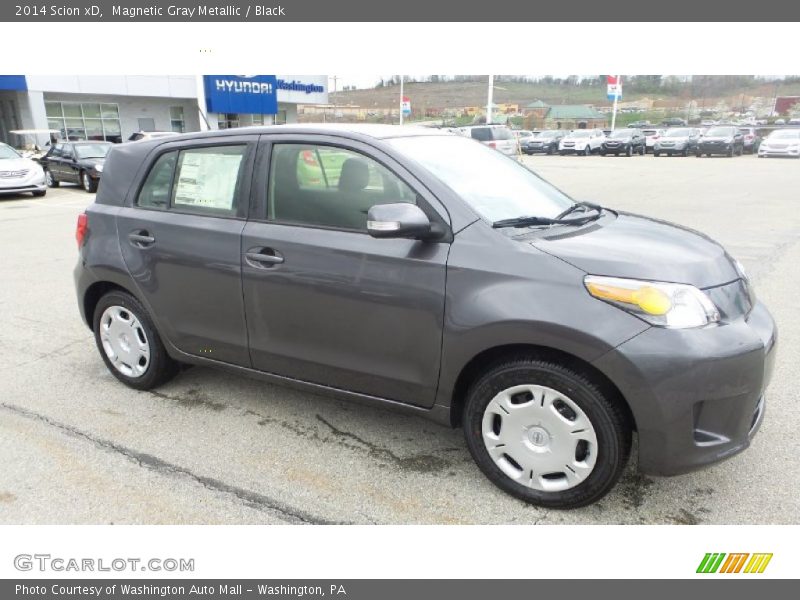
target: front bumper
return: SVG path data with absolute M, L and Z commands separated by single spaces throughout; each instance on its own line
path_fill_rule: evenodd
M 523 146 L 523 150 L 526 154 L 545 153 L 556 151 L 557 147 L 547 144 L 549 145 L 543 145 L 533 146 L 529 145 L 527 146 Z
M 45 191 L 47 188 L 43 172 L 20 178 L 0 178 L 0 194 L 16 194 Z
M 560 153 L 569 154 L 584 154 L 586 150 L 586 147 L 577 148 L 575 147 L 560 147 L 559 150 Z
M 594 364 L 615 382 L 631 407 L 639 435 L 639 467 L 642 472 L 654 475 L 677 475 L 726 459 L 746 449 L 760 426 L 764 413 L 765 391 L 772 375 L 777 341 L 777 329 L 767 309 L 757 302 L 748 316 L 729 323 L 697 329 L 675 330 L 652 327 L 597 360 Z
M 767 156 L 772 157 L 777 156 L 792 157 L 796 157 L 800 156 L 800 147 L 788 148 L 777 148 L 771 147 L 765 148 L 763 145 L 758 148 L 758 156 Z
M 704 154 L 727 154 L 731 152 L 735 147 L 731 144 L 699 144 L 697 152 Z

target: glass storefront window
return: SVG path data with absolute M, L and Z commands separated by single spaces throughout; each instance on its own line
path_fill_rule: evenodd
M 83 116 L 80 104 L 68 103 L 63 103 L 62 105 L 65 118 L 75 118 L 82 119 Z
M 59 102 L 51 101 L 45 103 L 46 111 L 48 118 L 48 128 L 59 131 L 58 138 L 74 141 L 89 139 L 101 141 L 122 142 L 118 105 L 114 104 Z
M 47 117 L 52 117 L 63 118 L 62 107 L 60 102 L 45 102 L 46 112 Z
M 170 108 L 170 113 L 171 131 L 178 133 L 185 133 L 185 128 L 184 111 L 182 106 L 174 106 Z

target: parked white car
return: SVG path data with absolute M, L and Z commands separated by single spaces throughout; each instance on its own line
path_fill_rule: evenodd
M 800 158 L 800 129 L 779 129 L 771 132 L 767 138 L 763 139 L 758 149 L 758 158 L 780 156 Z
M 517 139 L 506 125 L 479 125 L 459 128 L 459 133 L 480 142 L 509 156 L 517 156 L 519 147 Z
M 0 143 L 0 194 L 12 194 L 31 193 L 37 197 L 45 196 L 47 189 L 44 172 L 40 164 L 28 158 L 24 158 L 13 148 L 4 143 Z
M 645 136 L 646 148 L 646 152 L 653 152 L 655 146 L 657 142 L 660 138 L 664 134 L 666 130 L 662 129 L 657 129 L 650 128 L 646 129 L 642 129 L 642 132 Z
M 560 141 L 559 148 L 559 155 L 574 154 L 588 155 L 600 152 L 603 144 L 606 139 L 604 132 L 600 129 L 576 129 L 571 132 Z

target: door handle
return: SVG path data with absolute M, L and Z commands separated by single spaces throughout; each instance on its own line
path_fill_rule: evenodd
M 130 233 L 128 237 L 132 245 L 140 248 L 149 246 L 155 243 L 155 237 L 151 236 L 147 231 L 135 231 Z
M 252 266 L 259 268 L 270 268 L 275 265 L 284 263 L 284 257 L 272 248 L 252 248 L 244 254 L 247 262 Z

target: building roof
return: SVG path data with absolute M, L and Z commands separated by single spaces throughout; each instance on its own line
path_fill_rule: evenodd
M 604 115 L 591 106 L 587 105 L 554 105 L 549 108 L 546 118 L 551 119 L 561 119 L 565 120 L 582 119 L 605 119 Z
M 538 99 L 525 106 L 527 107 L 525 108 L 545 108 L 549 106 L 549 105 Z

